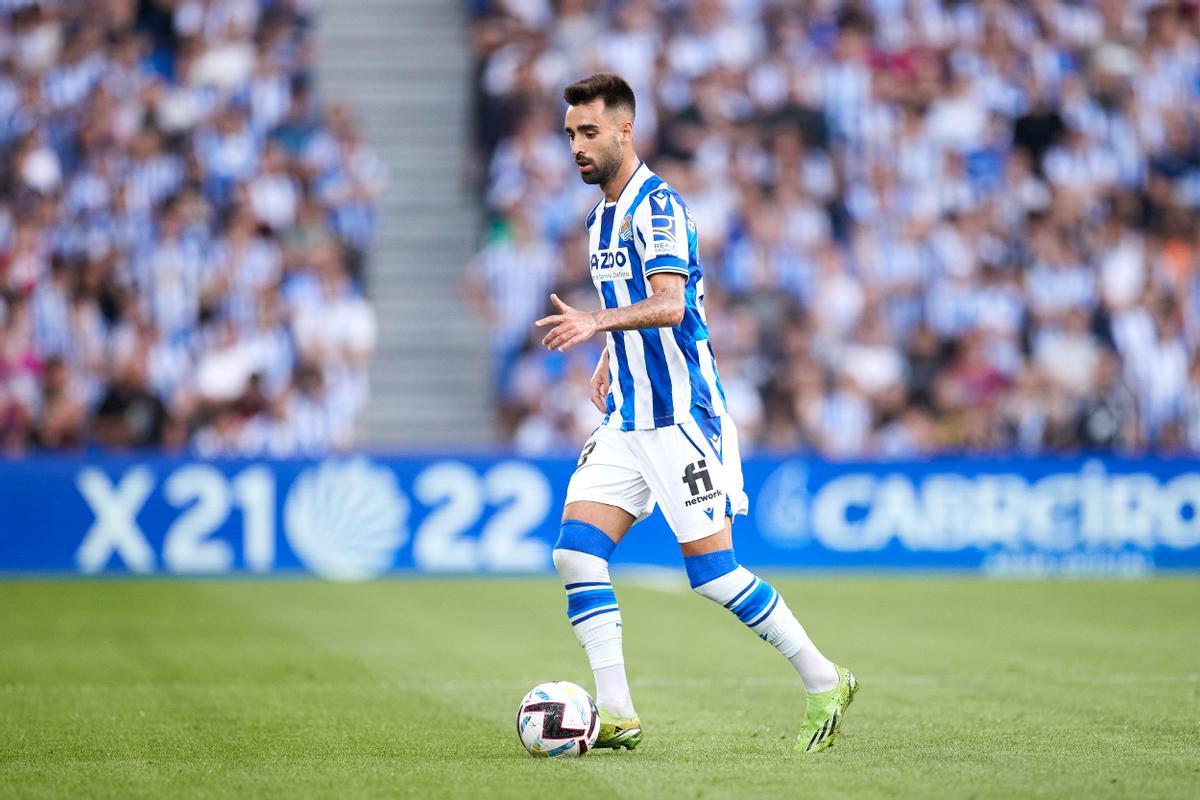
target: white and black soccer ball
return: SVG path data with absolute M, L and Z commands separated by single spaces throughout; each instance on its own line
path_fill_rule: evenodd
M 552 681 L 535 686 L 523 699 L 518 709 L 516 721 L 519 738 L 528 752 L 535 757 L 582 757 L 594 746 L 598 733 L 598 712 L 592 697 L 578 685 L 564 681 Z

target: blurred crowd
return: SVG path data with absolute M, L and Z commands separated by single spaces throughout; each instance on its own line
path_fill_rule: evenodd
M 721 377 L 746 449 L 811 450 L 834 457 L 911 456 L 935 452 L 1200 451 L 1200 17 L 1196 3 L 1128 0 L 863 0 L 477 0 L 474 32 L 482 187 L 491 222 L 467 283 L 493 322 L 502 430 L 528 453 L 578 448 L 599 418 L 585 391 L 599 345 L 563 354 L 545 353 L 529 323 L 543 313 L 550 290 L 584 308 L 597 307 L 585 262 L 584 218 L 598 191 L 578 181 L 562 129 L 562 86 L 599 69 L 623 74 L 638 95 L 635 144 L 648 165 L 680 190 L 696 221 L 706 282 L 706 305 Z
M 312 0 L 0 0 L 0 450 L 149 447 L 190 448 L 205 456 L 314 454 L 350 444 L 367 394 L 366 366 L 376 343 L 376 320 L 361 294 L 362 260 L 372 232 L 385 172 L 343 107 L 320 105 L 313 89 Z

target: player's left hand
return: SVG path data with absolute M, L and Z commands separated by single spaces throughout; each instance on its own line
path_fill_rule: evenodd
M 595 334 L 598 328 L 594 313 L 575 309 L 564 302 L 554 294 L 550 294 L 550 300 L 559 313 L 542 318 L 534 322 L 537 327 L 555 326 L 543 339 L 542 344 L 552 350 L 564 351 L 575 345 L 585 341 Z

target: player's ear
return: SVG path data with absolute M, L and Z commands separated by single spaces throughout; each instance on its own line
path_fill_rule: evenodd
M 627 144 L 632 141 L 633 131 L 633 124 L 631 120 L 623 120 L 620 124 L 619 132 L 620 131 L 619 137 L 622 144 Z

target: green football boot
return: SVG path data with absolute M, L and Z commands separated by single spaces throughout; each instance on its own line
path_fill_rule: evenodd
M 846 710 L 854 698 L 858 690 L 858 684 L 852 672 L 844 667 L 836 666 L 840 681 L 836 687 L 828 691 L 816 693 L 808 693 L 805 721 L 794 748 L 799 752 L 815 753 L 832 746 L 839 732 Z
M 602 708 L 598 708 L 600 725 L 599 730 L 594 748 L 633 749 L 639 744 L 642 738 L 642 729 L 640 720 L 636 717 L 621 718 Z

